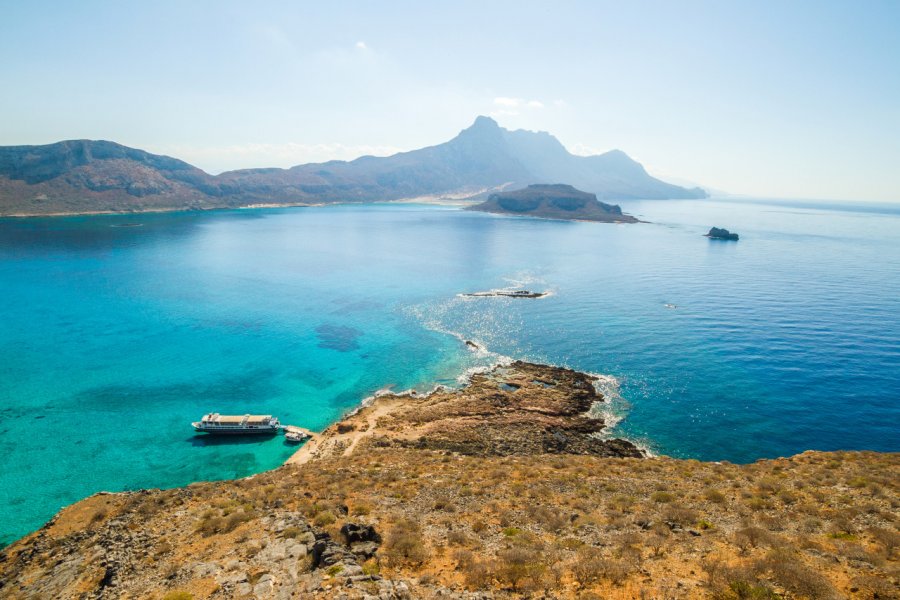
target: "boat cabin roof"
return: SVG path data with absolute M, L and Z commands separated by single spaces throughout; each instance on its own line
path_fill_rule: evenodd
M 217 413 L 213 413 L 208 415 L 204 416 L 203 421 L 214 422 L 222 424 L 239 424 L 243 423 L 252 424 L 264 424 L 272 419 L 272 415 L 221 415 Z

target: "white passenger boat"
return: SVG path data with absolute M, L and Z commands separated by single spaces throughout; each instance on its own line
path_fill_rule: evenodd
M 211 413 L 203 416 L 200 421 L 191 423 L 196 431 L 213 434 L 273 434 L 278 432 L 281 426 L 277 418 L 270 415 L 222 415 L 218 413 Z

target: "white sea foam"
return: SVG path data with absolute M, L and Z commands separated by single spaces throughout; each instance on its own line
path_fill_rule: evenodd
M 522 290 L 524 286 L 512 286 L 503 288 L 495 288 L 485 291 L 469 293 L 457 293 L 455 298 L 459 298 L 465 301 L 471 301 L 483 298 L 515 298 L 510 293 Z M 531 297 L 524 297 L 531 300 L 538 300 L 553 296 L 555 295 L 555 291 L 551 289 L 546 289 L 540 292 L 541 296 Z
M 604 422 L 605 426 L 603 430 L 596 435 L 601 439 L 609 439 L 615 437 L 621 437 L 632 443 L 648 457 L 657 456 L 648 440 L 626 436 L 614 431 L 617 425 L 626 418 L 631 405 L 620 393 L 621 383 L 619 379 L 611 375 L 592 373 L 587 374 L 594 378 L 593 383 L 595 391 L 604 397 L 604 402 L 597 402 L 591 407 L 589 414 L 601 418 Z
M 488 373 L 497 368 L 508 366 L 517 360 L 510 356 L 491 351 L 488 346 L 492 339 L 506 339 L 505 334 L 514 323 L 498 322 L 494 313 L 481 311 L 475 314 L 467 307 L 463 310 L 467 318 L 463 322 L 465 327 L 479 333 L 467 336 L 446 326 L 447 321 L 452 321 L 454 307 L 461 310 L 461 302 L 468 302 L 479 298 L 459 295 L 442 302 L 409 307 L 409 312 L 429 330 L 454 337 L 469 350 L 469 355 L 475 363 L 463 369 L 456 379 L 457 386 L 462 387 L 469 384 L 475 375 Z M 593 378 L 593 384 L 597 392 L 603 396 L 605 401 L 596 403 L 590 410 L 590 414 L 602 419 L 605 425 L 602 431 L 597 434 L 602 440 L 620 436 L 614 430 L 627 415 L 631 405 L 620 395 L 620 382 L 616 377 L 607 374 L 587 373 Z M 544 283 L 541 279 L 525 272 L 505 279 L 510 283 L 509 287 L 492 290 L 505 292 L 521 289 L 535 283 Z M 642 440 L 628 439 L 649 456 L 654 455 L 649 445 Z
M 509 366 L 516 360 L 510 357 L 494 353 L 488 353 L 495 358 L 493 363 L 486 365 L 480 365 L 467 368 L 457 378 L 457 382 L 461 385 L 466 385 L 471 382 L 472 377 L 476 375 L 490 372 L 499 367 Z
M 602 418 L 606 426 L 604 431 L 609 431 L 624 419 L 630 406 L 620 393 L 620 381 L 612 375 L 592 373 L 588 373 L 593 379 L 593 385 L 597 393 L 603 396 L 605 402 L 597 402 L 589 409 L 592 415 Z
M 491 297 L 506 297 L 504 294 L 532 287 L 536 284 L 546 285 L 546 281 L 542 278 L 531 273 L 524 272 L 501 278 L 509 284 L 507 286 L 495 288 L 482 292 L 477 292 L 476 295 L 460 293 L 455 296 L 466 301 L 471 301 L 478 298 Z M 546 289 L 540 293 L 544 295 L 535 299 L 542 299 L 554 295 L 554 290 L 550 289 Z M 491 296 L 491 294 L 499 294 L 496 296 Z

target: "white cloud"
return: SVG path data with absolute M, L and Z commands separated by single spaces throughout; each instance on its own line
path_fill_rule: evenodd
M 368 47 L 364 41 L 360 41 L 356 42 L 355 47 L 361 50 L 366 50 L 369 48 Z
M 520 110 L 535 110 L 545 108 L 545 104 L 538 100 L 531 100 L 513 97 L 494 97 L 493 103 L 498 109 L 491 113 L 493 115 L 518 115 Z
M 604 153 L 605 151 L 589 145 L 582 143 L 575 143 L 568 149 L 572 154 L 580 156 L 590 156 Z
M 514 108 L 520 106 L 524 101 L 518 98 L 500 97 L 496 97 L 493 101 L 495 105 Z
M 507 96 L 497 96 L 494 100 L 495 109 L 489 114 L 493 117 L 516 117 L 520 115 L 525 111 L 542 109 L 545 105 L 539 100 L 529 100 L 525 98 L 514 98 Z

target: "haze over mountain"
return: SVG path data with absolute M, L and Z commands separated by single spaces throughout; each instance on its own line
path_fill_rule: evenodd
M 651 177 L 641 165 L 619 150 L 586 157 L 572 155 L 549 132 L 507 131 L 490 118 L 481 116 L 468 128 L 446 143 L 385 157 L 364 156 L 355 160 L 300 165 L 287 169 L 273 168 L 237 170 L 213 176 L 181 160 L 149 153 L 107 141 L 74 140 L 41 146 L 0 146 L 0 214 L 38 214 L 219 208 L 264 204 L 282 205 L 397 200 L 422 196 L 471 195 L 541 183 L 567 183 L 587 191 L 604 200 L 629 199 L 699 198 L 707 194 L 701 189 L 676 186 Z

